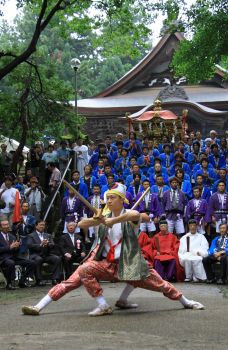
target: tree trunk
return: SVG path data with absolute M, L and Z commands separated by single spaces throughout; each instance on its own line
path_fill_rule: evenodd
M 27 103 L 27 99 L 29 95 L 30 89 L 29 87 L 26 87 L 20 99 L 21 104 L 20 113 L 20 119 L 22 128 L 22 132 L 18 147 L 14 154 L 12 163 L 11 168 L 11 172 L 17 174 L 17 166 L 19 162 L 24 147 L 26 143 L 27 138 L 28 126 L 28 121 L 27 116 L 28 118 Z
M 22 53 L 17 56 L 11 55 L 8 53 L 0 52 L 0 57 L 8 56 L 15 57 L 11 62 L 7 63 L 4 67 L 0 68 L 0 80 L 4 78 L 8 74 L 12 72 L 16 67 L 22 63 L 27 61 L 32 54 L 36 51 L 37 43 L 43 30 L 44 30 L 51 20 L 56 13 L 57 12 L 71 6 L 75 2 L 68 2 L 68 4 L 62 0 L 56 0 L 56 3 L 54 3 L 52 8 L 47 12 L 48 2 L 47 0 L 43 0 L 41 4 L 39 16 L 38 16 L 33 35 L 30 42 L 27 47 Z

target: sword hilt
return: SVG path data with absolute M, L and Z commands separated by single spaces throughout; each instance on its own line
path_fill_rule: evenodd
M 104 207 L 103 207 L 99 209 L 97 209 L 97 213 L 94 213 L 93 218 L 93 219 L 98 220 L 103 218 L 104 217 L 102 213 L 103 213 L 103 211 Z

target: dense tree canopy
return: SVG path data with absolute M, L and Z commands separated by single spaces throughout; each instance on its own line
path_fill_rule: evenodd
M 76 138 L 75 115 L 68 102 L 74 98 L 73 72 L 70 66 L 70 60 L 74 57 L 80 58 L 82 62 L 80 69 L 78 87 L 79 97 L 87 97 L 95 94 L 121 77 L 144 54 L 149 42 L 148 37 L 151 31 L 146 27 L 150 17 L 146 13 L 150 8 L 139 7 L 139 2 L 129 0 L 96 2 L 83 0 L 77 1 L 23 1 L 18 1 L 18 6 L 23 6 L 22 14 L 17 17 L 14 28 L 6 24 L 3 20 L 1 24 L 0 83 L 0 122 L 1 134 L 19 139 L 22 147 L 25 143 L 30 144 L 41 137 L 46 131 L 58 138 L 67 133 L 71 134 Z M 78 117 L 77 124 L 83 123 L 83 117 Z M 142 15 L 147 16 L 148 20 L 140 20 Z M 121 37 L 121 41 L 116 39 Z
M 228 21 L 227 0 L 197 0 L 186 13 L 187 17 L 187 20 L 185 24 L 185 31 L 192 34 L 192 38 L 181 43 L 179 49 L 174 56 L 173 65 L 177 76 L 186 76 L 190 82 L 197 82 L 211 78 L 214 74 L 215 70 L 215 64 L 219 64 L 228 70 L 228 39 Z
M 125 51 L 127 55 L 137 57 L 142 46 L 147 44 L 144 40 L 150 31 L 147 26 L 148 22 L 152 23 L 153 17 L 151 14 L 154 7 L 149 0 L 144 0 L 143 5 L 137 0 L 106 0 L 102 1 L 84 0 L 44 0 L 40 1 L 28 0 L 17 0 L 18 6 L 25 6 L 26 10 L 33 14 L 32 30 L 28 39 L 19 45 L 15 45 L 14 50 L 10 50 L 9 48 L 1 49 L 0 56 L 2 58 L 0 64 L 0 79 L 7 75 L 21 63 L 29 59 L 32 54 L 37 50 L 37 46 L 41 35 L 48 26 L 51 27 L 58 23 L 62 36 L 66 36 L 72 34 L 79 38 L 84 35 L 86 31 L 90 30 L 98 34 L 93 42 L 93 48 L 101 49 L 106 52 L 106 56 Z

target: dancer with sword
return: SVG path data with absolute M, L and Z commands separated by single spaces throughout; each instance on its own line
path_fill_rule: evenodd
M 162 279 L 143 257 L 138 242 L 138 237 L 141 214 L 135 210 L 128 210 L 124 209 L 124 205 L 126 190 L 124 185 L 117 183 L 107 192 L 107 203 L 110 213 L 105 216 L 99 215 L 92 218 L 82 220 L 78 225 L 82 228 L 86 228 L 99 225 L 98 234 L 87 258 L 79 268 L 72 274 L 68 280 L 62 282 L 50 290 L 48 294 L 43 298 L 34 306 L 22 306 L 22 312 L 26 315 L 39 315 L 40 311 L 51 302 L 59 299 L 64 295 L 72 290 L 84 285 L 87 291 L 94 299 L 97 303 L 97 307 L 88 314 L 91 316 L 101 316 L 111 314 L 113 310 L 104 297 L 99 281 L 112 281 L 114 282 L 125 281 L 134 288 L 138 287 L 154 291 L 162 292 L 165 296 L 172 300 L 178 300 L 185 308 L 192 309 L 203 309 L 204 307 L 201 303 L 188 299 L 170 283 Z M 129 293 L 125 293 L 125 301 L 123 294 L 120 299 L 127 307 L 127 298 Z

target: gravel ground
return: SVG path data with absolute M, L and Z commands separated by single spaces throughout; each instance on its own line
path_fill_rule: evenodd
M 51 303 L 39 317 L 23 316 L 21 312 L 21 305 L 34 304 L 48 291 L 48 287 L 40 288 L 31 288 L 27 290 L 17 290 L 13 292 L 0 289 L 0 350 L 23 350 L 39 349 L 57 350 L 86 349 L 91 350 L 136 349 L 142 350 L 147 349 L 167 350 L 182 349 L 214 349 L 223 350 L 228 348 L 228 297 L 228 287 L 219 288 L 202 284 L 175 284 L 187 297 L 200 301 L 205 305 L 206 311 L 184 310 L 180 304 L 169 300 L 161 294 L 140 289 L 135 290 L 130 297 L 131 301 L 140 304 L 136 310 L 117 310 L 110 316 L 92 318 L 86 315 L 95 306 L 94 302 L 82 287 L 68 294 L 61 301 Z M 105 294 L 110 305 L 114 305 L 115 301 L 123 288 L 123 284 L 103 283 Z

